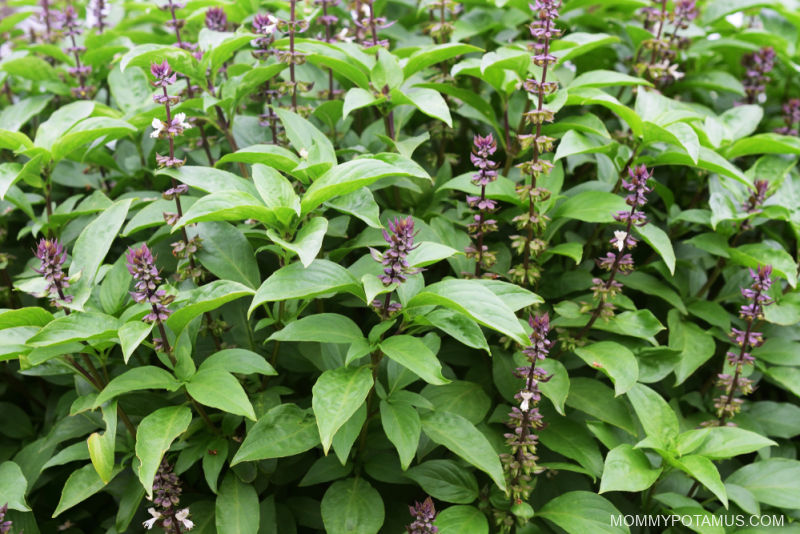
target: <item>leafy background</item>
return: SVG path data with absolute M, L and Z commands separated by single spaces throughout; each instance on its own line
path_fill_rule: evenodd
M 642 23 L 647 1 L 569 0 L 560 8 L 550 76 L 559 89 L 546 100 L 556 119 L 542 130 L 555 139 L 551 173 L 539 183 L 551 195 L 536 206 L 548 218 L 535 280 L 519 281 L 508 273 L 521 260 L 509 237 L 528 200 L 514 191 L 526 178 L 515 165 L 532 157 L 519 143 L 532 97 L 520 84 L 542 72 L 531 60 L 530 9 L 524 1 L 446 3 L 445 33 L 435 33 L 441 4 L 377 1 L 372 9 L 394 24 L 379 30 L 389 50 L 343 41 L 325 43 L 320 4 L 297 2 L 295 11 L 311 26 L 293 42 L 306 61 L 290 68 L 277 57 L 254 58 L 251 19 L 259 12 L 290 20 L 290 2 L 192 0 L 177 10 L 184 42 L 195 43 L 202 55 L 177 48 L 169 13 L 150 2 L 111 2 L 105 28 L 83 31 L 81 61 L 92 68 L 84 81 L 68 75 L 76 56 L 63 51 L 68 36 L 29 25 L 42 9 L 25 0 L 3 2 L 0 137 L 3 308 L 0 312 L 0 504 L 8 501 L 15 531 L 36 532 L 139 532 L 158 465 L 165 456 L 183 482 L 182 506 L 189 506 L 196 533 L 399 532 L 411 521 L 407 506 L 432 495 L 440 534 L 495 532 L 497 515 L 516 514 L 515 532 L 623 532 L 609 522 L 611 514 L 775 514 L 787 518 L 781 532 L 796 532 L 800 511 L 800 469 L 796 437 L 800 433 L 797 270 L 800 191 L 797 132 L 780 134 L 782 105 L 797 95 L 799 10 L 795 1 L 698 1 L 699 16 L 679 29 L 674 63 L 685 76 L 666 84 L 636 66 L 658 26 Z M 528 314 L 550 312 L 554 350 L 540 365 L 553 377 L 542 388 L 539 461 L 528 508 L 510 507 L 500 454 L 507 452 L 505 423 L 521 381 L 512 374 L 529 342 Z M 618 183 L 634 163 L 654 170 L 645 226 L 613 318 L 597 321 L 581 340 L 574 337 L 591 315 L 594 258 L 608 250 L 616 211 L 626 208 Z M 757 363 L 744 371 L 758 387 L 744 402 L 733 427 L 712 427 L 715 376 L 723 371 L 750 267 L 773 265 L 772 303 L 757 326 L 767 342 L 753 351 Z M 487 188 L 500 229 L 485 238 L 496 257 L 494 280 L 471 278 L 468 194 L 477 194 L 469 155 L 473 134 L 495 137 L 500 177 Z M 154 350 L 146 304 L 134 304 L 124 252 L 145 242 L 154 250 L 173 312 L 165 325 L 174 360 Z M 176 141 L 183 168 L 158 169 L 154 155 L 167 153 L 166 142 L 151 137 L 153 119 L 164 119 L 164 106 L 152 102 L 150 63 L 167 59 L 180 76 L 175 88 L 195 85 L 174 107 L 195 125 Z M 383 285 L 369 247 L 386 250 L 382 230 L 392 218 L 411 215 L 417 232 L 409 264 L 425 269 L 397 287 Z M 33 249 L 44 236 L 57 237 L 67 250 L 72 314 L 48 304 Z M 762 96 L 747 105 L 742 57 L 771 46 L 777 56 Z M 181 230 L 201 240 L 193 258 L 203 277 L 174 278 L 187 267 L 171 253 Z M 273 124 L 263 125 L 264 89 L 292 79 L 299 81 L 296 107 L 289 87 L 272 94 Z M 163 220 L 175 203 L 161 194 L 178 183 L 190 187 L 175 227 Z M 369 305 L 389 291 L 403 309 L 387 320 Z M 743 209 L 757 179 L 768 181 L 766 200 L 754 214 Z M 209 6 L 224 8 L 228 32 L 203 27 Z M 330 6 L 350 38 L 356 30 L 348 5 Z M 760 532 L 759 528 L 693 525 L 695 532 Z M 76 358 L 97 370 L 99 389 L 74 370 Z M 270 47 L 287 52 L 291 45 L 284 25 Z M 85 80 L 90 98 L 74 95 Z M 73 1 L 80 20 L 88 7 Z

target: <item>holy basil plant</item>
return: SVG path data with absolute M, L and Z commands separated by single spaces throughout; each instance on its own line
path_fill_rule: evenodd
M 495 1 L 249 0 L 203 1 L 11 0 L 0 9 L 0 534 L 156 532 L 242 534 L 348 533 L 487 534 L 669 532 L 796 532 L 800 514 L 800 292 L 797 288 L 800 233 L 800 88 L 800 19 L 797 2 L 746 0 L 499 0 Z

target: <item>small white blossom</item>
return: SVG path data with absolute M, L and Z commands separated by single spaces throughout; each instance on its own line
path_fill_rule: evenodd
M 533 396 L 533 392 L 527 391 L 521 391 L 520 394 L 522 401 L 520 405 L 520 410 L 526 413 L 529 409 L 529 403 Z
M 161 519 L 162 515 L 151 506 L 147 511 L 151 514 L 152 518 L 147 520 L 143 522 L 143 526 L 148 530 L 150 530 L 154 527 L 157 520 Z
M 614 238 L 612 244 L 612 246 L 620 251 L 624 250 L 626 238 L 627 236 L 627 232 L 618 230 L 614 232 Z
M 153 118 L 151 125 L 154 131 L 150 135 L 151 138 L 158 138 L 162 135 L 160 134 L 165 130 L 165 126 L 164 122 L 157 118 Z
M 190 520 L 188 518 L 190 511 L 188 507 L 178 511 L 175 515 L 175 519 L 181 523 L 186 530 L 190 530 L 194 527 L 194 523 Z
M 303 159 L 307 159 L 309 155 L 308 151 L 304 148 L 301 148 L 299 152 L 299 156 Z

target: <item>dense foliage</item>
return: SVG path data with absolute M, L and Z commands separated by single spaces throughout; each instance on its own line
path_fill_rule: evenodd
M 796 0 L 533 0 L 424 0 L 122 1 L 4 0 L 0 5 L 0 268 L 0 506 L 0 533 L 218 532 L 228 534 L 316 532 L 355 533 L 623 532 L 648 530 L 618 521 L 621 515 L 677 515 L 693 518 L 649 531 L 764 532 L 751 516 L 783 520 L 782 532 L 800 531 L 800 405 L 800 292 L 797 286 L 800 233 L 800 88 L 800 13 Z

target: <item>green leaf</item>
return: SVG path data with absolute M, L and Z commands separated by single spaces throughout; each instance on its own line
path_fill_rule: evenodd
M 51 150 L 53 157 L 56 161 L 63 159 L 75 150 L 85 144 L 101 140 L 105 143 L 137 132 L 136 128 L 125 121 L 108 117 L 90 117 L 77 123 L 53 143 Z
M 569 130 L 561 139 L 558 144 L 554 158 L 555 161 L 571 156 L 583 154 L 598 153 L 604 153 L 611 149 L 613 143 L 609 143 L 608 140 L 594 136 L 586 135 L 575 130 Z
M 660 395 L 645 385 L 636 384 L 626 393 L 647 436 L 666 450 L 677 437 L 679 432 L 679 425 L 677 417 L 672 409 Z
M 342 113 L 343 118 L 346 118 L 352 111 L 373 105 L 374 104 L 379 101 L 370 91 L 359 87 L 349 89 L 345 95 Z M 385 99 L 381 99 L 380 101 L 386 100 Z
M 232 374 L 219 368 L 212 367 L 197 371 L 186 384 L 187 392 L 199 403 L 230 413 L 243 416 L 255 421 L 256 419 L 255 413 L 246 393 L 240 383 Z
M 274 209 L 268 207 L 259 199 L 250 193 L 242 191 L 223 191 L 211 193 L 197 200 L 184 214 L 173 228 L 173 232 L 192 223 L 207 221 L 241 221 L 249 219 L 255 219 L 271 226 L 278 226 L 278 220 Z
M 249 242 L 240 230 L 225 222 L 207 222 L 198 224 L 198 234 L 203 242 L 196 255 L 197 260 L 209 271 L 219 278 L 240 283 L 256 290 L 261 280 L 257 261 Z
M 636 429 L 630 412 L 625 402 L 620 398 L 615 396 L 611 389 L 598 380 L 582 377 L 571 377 L 569 384 L 569 394 L 566 400 L 566 404 L 591 416 L 620 428 L 632 435 L 636 435 Z
M 464 533 L 475 534 L 489 534 L 489 527 L 486 515 L 476 508 L 471 506 L 458 505 L 449 507 L 437 514 L 434 524 L 438 527 L 438 534 L 460 534 Z
M 174 440 L 187 430 L 192 419 L 191 409 L 186 406 L 181 405 L 165 407 L 155 410 L 141 420 L 137 429 L 135 451 L 139 462 L 135 470 L 148 496 L 152 496 L 154 478 L 164 455 Z
M 632 352 L 626 347 L 618 343 L 607 341 L 603 341 L 576 348 L 574 352 L 590 366 L 601 371 L 611 379 L 615 386 L 615 394 L 618 396 L 629 391 L 637 381 L 638 375 L 638 363 Z
M 743 487 L 753 494 L 759 502 L 779 508 L 794 509 L 797 505 L 797 496 L 800 492 L 800 461 L 776 457 L 744 465 L 727 478 L 726 483 L 733 484 Z
M 668 315 L 669 333 L 669 344 L 671 348 L 681 351 L 680 361 L 674 370 L 676 377 L 676 385 L 681 384 L 704 363 L 713 356 L 716 348 L 713 336 L 693 323 L 682 322 L 673 311 Z
M 614 221 L 613 215 L 620 211 L 629 211 L 629 207 L 621 196 L 606 192 L 598 191 L 584 191 L 574 196 L 570 197 L 564 202 L 558 205 L 550 215 L 552 219 L 561 218 L 577 219 L 584 222 L 599 223 L 609 223 Z
M 336 197 L 326 202 L 325 205 L 336 210 L 353 216 L 363 221 L 368 225 L 374 228 L 380 228 L 382 227 L 379 217 L 379 207 L 374 198 L 373 194 L 369 188 L 365 187 L 347 194 Z
M 569 88 L 567 101 L 565 105 L 599 105 L 608 109 L 617 115 L 628 124 L 631 130 L 637 137 L 641 137 L 643 130 L 642 120 L 635 111 L 619 102 L 620 101 L 599 88 L 585 87 Z
M 308 316 L 292 322 L 270 336 L 267 340 L 288 341 L 311 341 L 325 343 L 339 343 L 352 344 L 364 338 L 360 328 L 349 318 L 340 314 L 322 313 Z
M 35 307 L 26 307 L 18 309 L 8 310 L 0 312 L 0 330 L 22 326 L 44 326 L 54 320 L 53 314 L 43 308 Z
M 485 436 L 466 419 L 454 413 L 439 411 L 434 411 L 422 416 L 421 420 L 424 432 L 432 441 L 447 448 L 472 465 L 487 473 L 499 488 L 505 491 L 506 487 L 503 471 L 497 453 Z
M 298 157 L 291 151 L 278 145 L 268 144 L 252 145 L 224 155 L 216 162 L 215 166 L 219 166 L 227 163 L 235 162 L 239 162 L 251 164 L 262 164 L 275 169 L 279 171 L 291 174 L 294 168 L 298 165 L 299 161 Z
M 327 136 L 307 120 L 288 110 L 277 107 L 273 109 L 280 119 L 290 143 L 297 153 L 304 149 L 308 155 L 307 164 L 314 177 L 328 170 L 331 166 L 335 165 L 337 160 L 334 148 Z
M 305 223 L 298 231 L 293 242 L 289 242 L 281 238 L 278 233 L 271 230 L 267 230 L 268 237 L 274 242 L 285 249 L 294 252 L 299 257 L 300 261 L 304 267 L 308 267 L 318 254 L 322 246 L 323 239 L 328 227 L 328 220 L 323 217 L 314 217 Z
M 88 464 L 74 471 L 73 471 L 67 480 L 62 491 L 61 497 L 57 505 L 52 517 L 56 517 L 66 510 L 82 502 L 105 487 L 106 485 L 100 478 L 92 464 Z M 112 480 L 122 470 L 122 466 L 117 466 L 111 476 Z
M 678 438 L 678 450 L 682 455 L 689 452 L 715 460 L 727 459 L 738 455 L 751 453 L 767 447 L 777 446 L 777 443 L 757 433 L 737 427 L 712 427 L 700 429 L 693 429 L 682 433 Z M 682 450 L 682 444 L 691 442 L 692 446 L 687 450 Z
M 35 335 L 28 340 L 27 344 L 34 347 L 44 347 L 61 344 L 73 341 L 85 341 L 110 338 L 116 336 L 116 332 L 120 325 L 120 321 L 114 317 L 96 312 L 84 312 L 82 313 L 75 313 L 57 318 L 46 325 Z
M 408 90 L 393 89 L 390 94 L 392 101 L 398 104 L 408 104 L 413 106 L 427 116 L 441 120 L 450 127 L 452 127 L 452 120 L 447 103 L 439 92 L 433 89 L 420 87 L 415 87 Z
M 381 400 L 379 405 L 382 426 L 387 437 L 394 445 L 398 452 L 402 469 L 407 470 L 416 453 L 421 432 L 421 425 L 419 416 L 415 408 L 409 404 L 398 402 L 389 402 Z
M 214 310 L 231 301 L 254 294 L 254 290 L 237 282 L 226 280 L 217 280 L 195 289 L 190 292 L 187 299 L 181 301 L 181 306 L 167 319 L 167 324 L 173 331 L 178 332 L 184 329 L 189 322 L 196 317 L 206 312 Z
M 674 274 L 676 259 L 671 240 L 665 232 L 652 223 L 639 227 L 635 227 L 635 232 L 661 256 L 671 274 Z
M 481 324 L 506 335 L 526 346 L 530 343 L 527 335 L 510 308 L 497 296 L 493 292 L 482 285 L 480 281 L 472 280 L 448 279 L 428 286 L 409 301 L 406 308 L 412 308 L 418 306 L 439 305 L 465 314 Z M 475 306 L 475 302 L 480 302 L 481 306 Z
M 652 87 L 651 83 L 645 79 L 631 76 L 620 72 L 599 69 L 586 72 L 576 77 L 569 83 L 568 88 L 589 87 L 605 87 L 634 86 L 639 85 Z
M 418 484 L 428 494 L 434 498 L 449 503 L 468 504 L 478 499 L 479 489 L 477 481 L 473 473 L 452 460 L 441 459 L 427 461 L 408 470 L 406 476 Z
M 308 411 L 304 410 L 293 404 L 282 404 L 273 408 L 260 418 L 256 424 L 250 428 L 241 446 L 231 461 L 231 466 L 242 462 L 292 456 L 302 453 L 314 447 L 320 443 L 319 435 L 314 418 Z
M 403 74 L 406 79 L 410 78 L 412 74 L 430 66 L 464 54 L 475 52 L 482 52 L 482 49 L 471 45 L 459 43 L 445 43 L 443 44 L 431 45 L 421 48 L 413 53 L 408 59 L 403 67 Z
M 248 374 L 276 375 L 277 373 L 273 367 L 268 363 L 264 357 L 254 352 L 245 349 L 236 348 L 232 349 L 225 349 L 215 353 L 210 356 L 200 364 L 199 370 L 221 369 L 231 373 Z
M 441 365 L 435 354 L 426 346 L 421 339 L 408 335 L 395 335 L 381 342 L 380 347 L 384 354 L 396 362 L 402 365 L 430 384 L 444 385 L 449 382 L 441 373 Z
M 553 42 L 551 48 L 553 54 L 559 59 L 559 64 L 568 60 L 585 54 L 599 47 L 601 47 L 621 41 L 619 37 L 601 33 L 572 32 L 567 35 Z
M 361 158 L 349 161 L 332 168 L 317 179 L 307 190 L 301 199 L 301 208 L 302 214 L 306 214 L 325 202 L 337 196 L 348 194 L 371 184 L 383 178 L 394 176 L 413 176 L 403 169 L 374 158 Z
M 438 411 L 450 412 L 455 413 L 463 417 L 473 424 L 478 424 L 483 421 L 491 406 L 491 401 L 480 385 L 466 380 L 456 380 L 440 386 L 428 385 L 420 393 Z
M 9 509 L 25 512 L 32 510 L 25 501 L 25 494 L 28 484 L 22 471 L 18 465 L 11 461 L 5 461 L 0 464 L 0 488 L 3 488 L 2 499 Z
M 712 492 L 722 503 L 727 509 L 728 505 L 727 493 L 720 477 L 718 470 L 711 460 L 703 456 L 695 455 L 686 455 L 675 461 L 679 468 L 680 468 Z
M 101 435 L 96 432 L 92 433 L 87 440 L 88 449 L 91 461 L 102 481 L 106 484 L 110 482 L 113 475 L 114 467 L 114 459 L 117 425 L 117 403 L 115 401 L 103 406 L 102 412 L 104 421 L 106 425 L 106 431 Z
M 474 348 L 484 350 L 490 354 L 490 349 L 485 337 L 481 329 L 476 322 L 464 314 L 454 310 L 443 308 L 437 308 L 421 318 L 417 316 L 416 321 L 423 320 L 431 324 L 465 345 Z
M 276 170 L 261 164 L 254 164 L 253 169 L 253 182 L 264 204 L 275 212 L 276 221 L 281 228 L 294 230 L 294 219 L 300 215 L 300 201 L 290 181 Z
M 657 480 L 662 470 L 661 468 L 655 469 L 642 451 L 628 444 L 622 444 L 609 451 L 606 457 L 599 493 L 610 491 L 624 491 L 637 492 L 646 490 Z
M 12 132 L 16 132 L 33 117 L 39 114 L 47 105 L 52 100 L 53 96 L 46 94 L 34 96 L 20 100 L 13 105 L 7 107 L 0 112 L 0 129 L 6 130 Z
M 186 165 L 178 168 L 165 168 L 157 171 L 157 175 L 165 175 L 174 178 L 180 182 L 204 192 L 213 193 L 236 191 L 247 193 L 253 196 L 258 194 L 256 189 L 252 182 L 229 172 L 208 167 Z
M 572 491 L 561 495 L 551 500 L 536 514 L 571 534 L 600 533 L 607 534 L 626 533 L 630 530 L 623 525 L 618 526 L 611 524 L 610 517 L 621 517 L 621 513 L 606 499 L 594 493 L 585 491 Z
M 643 158 L 642 162 L 652 166 L 667 165 L 680 165 L 703 169 L 713 173 L 717 173 L 723 176 L 730 177 L 744 185 L 751 186 L 751 181 L 734 165 L 714 151 L 704 146 L 700 146 L 696 163 L 688 154 L 683 152 L 669 151 L 663 152 L 654 158 Z
M 357 295 L 361 292 L 361 285 L 355 277 L 343 267 L 328 260 L 316 259 L 305 269 L 301 263 L 294 263 L 281 268 L 273 273 L 261 286 L 256 293 L 247 315 L 252 315 L 253 310 L 263 303 L 290 299 L 311 298 L 326 294 L 333 294 L 344 291 Z
M 217 531 L 234 534 L 255 534 L 259 533 L 260 513 L 258 495 L 254 487 L 241 481 L 233 472 L 229 472 L 225 477 L 222 483 L 216 500 L 215 511 L 215 522 Z
M 735 248 L 728 249 L 731 261 L 743 266 L 755 269 L 759 266 L 768 265 L 772 265 L 774 272 L 786 279 L 791 287 L 796 287 L 797 281 L 797 266 L 790 254 L 786 252 L 783 248 L 773 242 L 769 243 L 763 242 L 750 244 L 740 245 Z
M 800 154 L 800 141 L 796 137 L 781 135 L 773 133 L 762 133 L 738 140 L 725 151 L 725 157 L 729 159 L 757 154 Z
M 370 368 L 366 366 L 355 368 L 342 367 L 326 371 L 318 378 L 312 389 L 312 406 L 316 419 L 323 450 L 327 454 L 336 431 L 349 419 L 364 402 L 373 385 L 373 380 Z
M 118 376 L 111 380 L 106 386 L 98 395 L 94 403 L 94 407 L 97 407 L 119 395 L 133 391 L 138 391 L 148 389 L 164 389 L 170 391 L 175 391 L 180 387 L 181 383 L 171 374 L 167 371 L 161 368 L 153 366 L 142 366 L 133 368 Z
M 106 209 L 95 219 L 86 226 L 78 237 L 73 248 L 72 262 L 68 272 L 71 277 L 81 272 L 81 284 L 85 284 L 89 287 L 93 286 L 98 270 L 123 225 L 132 201 L 128 198 L 116 202 L 110 207 Z
M 145 340 L 152 330 L 154 323 L 145 323 L 141 321 L 134 321 L 123 324 L 118 330 L 118 334 L 125 364 L 127 364 L 130 357 L 139 345 Z
M 383 525 L 385 512 L 383 502 L 379 493 L 363 478 L 352 478 L 335 482 L 327 489 L 321 503 L 321 513 L 326 532 L 330 534 L 377 534 Z
M 640 271 L 633 271 L 620 278 L 620 282 L 626 286 L 649 295 L 659 297 L 684 314 L 689 313 L 683 302 L 683 298 L 666 284 L 661 282 L 658 278 L 644 273 Z
M 603 459 L 595 440 L 585 426 L 565 417 L 558 417 L 554 415 L 548 418 L 548 424 L 546 428 L 538 432 L 541 442 L 549 449 L 578 462 L 583 466 L 592 478 L 601 475 L 603 467 Z
M 540 384 L 540 389 L 543 395 L 551 401 L 559 414 L 564 415 L 564 405 L 569 393 L 570 387 L 570 382 L 566 368 L 560 361 L 552 359 L 547 359 L 541 362 L 537 365 L 545 370 L 550 378 L 547 381 Z
M 9 75 L 37 82 L 50 81 L 59 81 L 58 73 L 52 66 L 43 59 L 36 56 L 30 55 L 29 56 L 19 57 L 11 59 L 7 59 L 0 64 L 0 69 L 8 73 Z

